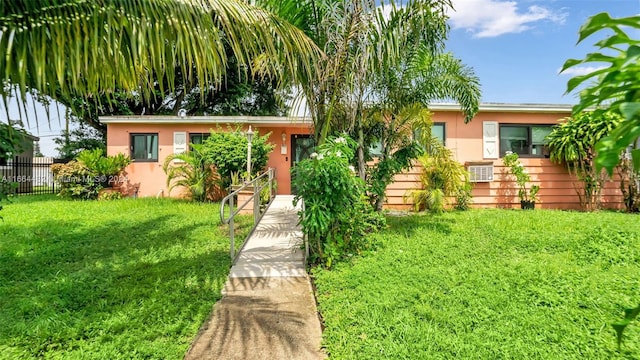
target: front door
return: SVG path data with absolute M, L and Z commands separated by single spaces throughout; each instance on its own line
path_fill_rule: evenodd
M 315 150 L 315 143 L 311 135 L 299 135 L 295 134 L 291 136 L 291 145 L 292 150 L 291 157 L 291 190 L 292 194 L 296 193 L 294 186 L 294 177 L 295 177 L 293 169 L 297 164 L 297 163 L 310 157 L 310 156 Z

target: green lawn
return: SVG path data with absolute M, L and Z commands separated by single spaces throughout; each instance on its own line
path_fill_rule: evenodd
M 319 306 L 326 326 L 323 336 L 324 344 L 332 359 L 585 359 L 640 358 L 640 323 L 634 323 L 627 331 L 622 353 L 617 352 L 614 332 L 609 323 L 622 318 L 624 307 L 636 306 L 640 301 L 640 218 L 636 215 L 603 212 L 597 213 L 582 213 L 555 211 L 474 210 L 467 212 L 446 214 L 442 216 L 414 216 L 389 218 L 390 229 L 375 236 L 380 244 L 376 250 L 332 270 L 315 272 Z
M 83 202 L 61 200 L 51 196 L 22 196 L 16 198 L 1 211 L 4 221 L 0 221 L 0 359 L 56 358 L 73 359 L 181 359 L 217 300 L 230 268 L 227 228 L 220 225 L 218 204 L 199 204 L 163 199 L 149 199 Z M 240 233 L 246 235 L 248 224 L 244 224 Z

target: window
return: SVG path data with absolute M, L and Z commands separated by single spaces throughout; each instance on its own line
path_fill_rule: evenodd
M 443 145 L 445 145 L 445 123 L 439 122 L 437 122 L 432 124 L 431 134 L 433 138 L 436 138 Z M 420 134 L 420 130 L 414 130 L 413 135 L 414 139 L 418 138 Z
M 432 124 L 432 137 L 436 138 L 439 140 L 442 145 L 446 145 L 445 140 L 446 140 L 445 135 L 445 123 L 439 123 L 437 122 Z
M 131 134 L 131 145 L 130 147 L 132 160 L 141 161 L 147 161 L 149 162 L 158 161 L 158 133 L 149 133 L 147 134 Z
M 507 151 L 511 151 L 525 157 L 548 157 L 548 150 L 546 146 L 547 142 L 546 137 L 552 130 L 552 125 L 501 125 L 499 129 L 500 153 L 502 157 Z
M 189 140 L 190 144 L 201 144 L 207 139 L 210 137 L 210 133 L 189 133 Z

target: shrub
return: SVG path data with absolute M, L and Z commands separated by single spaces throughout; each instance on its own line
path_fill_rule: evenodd
M 463 210 L 468 209 L 471 198 L 471 187 L 468 177 L 468 173 L 461 164 L 454 159 L 451 151 L 436 141 L 431 141 L 428 153 L 418 158 L 418 162 L 422 165 L 423 169 L 420 179 L 423 188 L 410 191 L 409 196 L 412 198 L 415 211 L 426 209 L 433 213 L 442 213 L 450 198 L 456 198 L 456 209 Z
M 105 200 L 109 201 L 114 200 L 119 200 L 123 198 L 123 196 L 121 192 L 117 191 L 113 192 L 104 192 L 99 195 L 98 200 Z
M 580 184 L 575 184 L 575 189 L 583 209 L 589 211 L 596 210 L 601 207 L 601 193 L 608 175 L 596 165 L 597 158 L 596 143 L 611 133 L 621 122 L 621 116 L 613 112 L 600 113 L 596 112 L 583 112 L 573 116 L 554 126 L 552 131 L 547 137 L 551 161 L 564 164 L 568 171 L 575 176 Z M 621 158 L 617 156 L 618 164 Z
M 515 177 L 518 188 L 518 194 L 520 201 L 535 202 L 537 199 L 537 194 L 539 190 L 539 185 L 530 185 L 528 190 L 526 185 L 532 181 L 528 172 L 520 162 L 518 154 L 508 150 L 503 158 L 504 165 L 509 168 L 510 174 Z
M 191 199 L 201 202 L 208 200 L 206 199 L 216 200 L 220 198 L 221 192 L 220 188 L 221 184 L 219 176 L 211 163 L 204 156 L 202 144 L 192 144 L 192 150 L 186 153 L 174 154 L 167 157 L 163 166 L 163 169 L 167 175 L 167 185 L 170 191 L 176 187 L 183 187 Z M 178 160 L 178 162 L 173 161 Z
M 79 153 L 76 159 L 77 160 L 85 164 L 89 170 L 93 172 L 98 176 L 104 176 L 107 178 L 112 178 L 120 173 L 125 167 L 131 163 L 131 159 L 127 156 L 121 153 L 113 156 L 105 156 L 103 149 L 94 149 L 92 150 L 85 150 Z
M 88 168 L 84 163 L 77 161 L 71 161 L 66 164 L 55 164 L 51 165 L 51 170 L 53 174 L 55 182 L 59 184 L 61 189 L 58 195 L 63 197 L 67 197 L 78 200 L 93 200 L 97 198 L 99 190 L 104 187 L 96 179 L 96 173 Z
M 228 187 L 231 183 L 232 173 L 241 173 L 246 172 L 247 164 L 247 148 L 248 142 L 245 133 L 241 132 L 238 127 L 234 130 L 216 132 L 212 131 L 210 137 L 203 142 L 202 152 L 205 159 L 210 163 L 214 165 L 221 179 L 223 187 Z M 259 173 L 265 168 L 269 154 L 274 148 L 273 144 L 268 143 L 269 133 L 261 136 L 256 132 L 252 140 L 251 162 L 252 166 L 252 175 Z
M 354 168 L 348 164 L 353 155 L 354 141 L 346 137 L 331 138 L 318 148 L 318 152 L 312 154 L 310 158 L 299 162 L 293 170 L 295 174 L 294 186 L 297 193 L 294 202 L 304 200 L 305 209 L 301 214 L 301 224 L 310 244 L 311 261 L 331 267 L 332 263 L 350 254 L 358 253 L 367 247 L 367 234 L 380 228 L 385 225 L 385 218 L 380 214 L 375 212 L 365 196 L 365 183 L 355 175 Z
M 61 189 L 59 193 L 60 196 L 81 200 L 93 200 L 97 199 L 99 190 L 108 186 L 109 182 L 118 182 L 116 176 L 121 173 L 124 169 L 131 161 L 129 157 L 122 154 L 118 154 L 114 156 L 105 156 L 103 149 L 94 149 L 81 151 L 75 160 L 65 164 L 55 164 L 51 166 L 55 181 L 59 184 Z

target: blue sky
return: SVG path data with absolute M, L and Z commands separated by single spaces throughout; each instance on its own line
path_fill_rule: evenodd
M 595 51 L 596 34 L 576 46 L 579 28 L 589 17 L 601 12 L 609 12 L 614 18 L 640 14 L 640 0 L 453 0 L 455 11 L 450 13 L 451 32 L 446 47 L 466 64 L 472 67 L 480 79 L 482 87 L 482 102 L 574 104 L 578 101 L 576 95 L 564 95 L 568 78 L 590 70 L 583 67 L 571 69 L 568 73 L 558 74 L 562 66 L 568 58 L 583 58 L 587 53 Z

